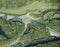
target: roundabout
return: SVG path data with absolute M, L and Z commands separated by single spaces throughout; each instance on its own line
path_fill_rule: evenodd
M 34 17 L 30 16 L 30 13 L 28 13 L 26 15 L 22 15 L 22 16 L 9 16 L 9 15 L 7 15 L 7 18 L 2 20 L 11 21 L 11 23 L 9 23 L 7 22 L 7 23 L 2 23 L 5 24 L 3 28 L 5 27 L 6 28 L 6 27 L 9 27 L 9 28 L 7 28 L 7 31 L 4 32 L 10 37 L 12 38 L 9 40 L 6 41 L 7 42 L 7 45 L 5 43 L 3 47 L 11 47 L 12 45 L 16 45 L 16 44 L 31 39 L 32 40 L 36 38 L 46 37 L 47 36 L 51 35 L 51 36 L 57 36 L 57 37 L 60 37 L 60 33 L 59 32 L 58 33 L 55 30 L 54 31 L 50 27 L 48 27 L 49 25 L 47 23 L 41 23 L 39 22 L 41 18 L 40 15 L 39 18 L 34 18 Z M 44 36 L 42 36 L 44 33 L 47 33 Z M 11 31 L 7 32 L 10 29 Z M 25 32 L 29 32 L 25 34 Z M 13 37 L 16 37 L 16 38 L 13 38 Z M 45 19 L 43 21 L 44 22 Z M 17 22 L 18 20 L 19 22 Z M 16 22 L 15 22 L 16 19 Z M 6 30 L 6 29 L 3 29 Z M 49 14 L 50 15 L 50 13 Z M 44 17 L 42 16 L 42 17 Z M 48 16 L 47 17 L 48 18 Z M 22 24 L 22 23 L 24 23 Z M 45 27 L 43 28 L 43 27 Z M 50 32 L 48 33 L 48 32 Z M 57 35 L 57 34 L 59 34 Z M 17 35 L 15 36 L 15 35 Z M 42 14 L 43 15 L 43 14 Z M 4 22 L 4 21 L 3 21 Z M 3 25 L 2 26 L 3 26 Z M 36 32 L 36 33 L 35 33 Z M 56 35 L 55 34 L 56 34 Z M 35 35 L 35 36 L 34 35 Z M 26 36 L 27 36 L 27 37 Z M 34 36 L 34 37 L 33 37 Z M 11 41 L 11 42 L 10 42 Z M 24 44 L 24 43 L 23 44 Z

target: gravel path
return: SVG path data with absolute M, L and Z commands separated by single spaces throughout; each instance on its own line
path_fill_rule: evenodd
M 47 27 L 49 30 L 51 36 L 53 36 L 60 37 L 60 33 L 48 27 Z

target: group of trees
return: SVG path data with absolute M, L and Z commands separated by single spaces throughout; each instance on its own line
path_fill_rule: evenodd
M 16 8 L 24 6 L 33 2 L 36 1 L 36 0 L 0 0 L 0 8 Z M 53 4 L 56 4 L 56 2 L 59 6 L 60 0 L 37 0 L 38 1 L 42 1 L 49 2 Z
M 22 23 L 18 22 L 19 21 L 14 22 L 13 19 L 8 21 L 6 19 L 2 18 L 0 18 L 0 32 L 1 30 L 0 35 L 6 37 L 4 38 L 8 38 L 8 36 L 13 37 L 15 33 L 16 36 L 15 37 L 21 33 L 18 34 L 18 32 L 23 30 L 24 26 Z M 20 27 L 21 26 L 23 27 Z
M 20 0 L 0 0 L 0 8 L 5 7 L 3 8 L 8 8 L 19 7 L 26 4 L 24 2 L 26 1 Z
M 37 0 L 0 0 L 0 8 L 14 8 L 18 7 L 16 8 L 21 7 L 28 4 L 33 2 Z
M 1 47 L 5 44 L 11 43 L 11 42 L 16 40 L 21 34 L 24 28 L 24 25 L 19 22 L 15 21 L 17 22 L 10 21 L 12 22 L 10 24 L 9 21 L 5 20 L 5 19 L 0 17 L 0 47 Z M 13 39 L 13 37 L 14 37 L 14 38 Z

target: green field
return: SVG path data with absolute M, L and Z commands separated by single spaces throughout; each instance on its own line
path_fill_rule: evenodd
M 3 12 L 11 14 L 19 14 L 22 15 L 20 14 L 25 14 L 30 11 L 42 11 L 49 8 L 57 8 L 55 6 L 51 6 L 51 3 L 48 3 L 47 5 L 47 3 L 35 1 L 35 2 L 32 3 L 28 5 L 24 6 L 20 8 L 12 9 L 3 9 L 5 8 L 0 9 L 0 12 Z

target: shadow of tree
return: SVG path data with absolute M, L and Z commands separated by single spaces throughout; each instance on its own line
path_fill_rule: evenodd
M 45 44 L 49 42 L 52 42 L 60 40 L 60 38 L 59 38 L 55 36 L 50 36 L 46 38 L 44 38 L 33 40 L 29 42 L 28 43 L 25 47 L 29 47 L 34 46 L 38 44 Z
M 0 26 L 0 35 L 4 36 L 5 38 L 10 39 L 10 37 L 8 37 L 6 33 L 3 31 L 2 26 Z

